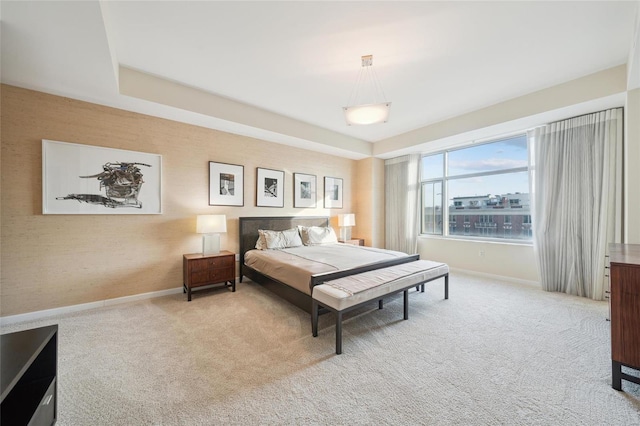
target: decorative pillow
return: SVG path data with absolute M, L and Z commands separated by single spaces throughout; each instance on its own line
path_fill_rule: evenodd
M 329 227 L 324 227 L 312 226 L 310 227 L 298 226 L 302 240 L 302 243 L 307 246 L 312 245 L 328 244 L 333 243 L 337 243 L 337 237 L 333 228 Z
M 256 249 L 261 250 L 266 250 L 267 248 L 266 240 L 264 234 L 264 230 L 258 230 L 259 236 L 255 246 Z
M 268 249 L 278 249 L 285 248 L 302 246 L 302 242 L 299 234 L 296 228 L 282 231 L 266 231 L 264 232 L 266 243 Z
M 296 228 L 282 231 L 263 230 L 259 230 L 259 237 L 254 248 L 261 250 L 294 247 L 302 246 L 302 241 Z

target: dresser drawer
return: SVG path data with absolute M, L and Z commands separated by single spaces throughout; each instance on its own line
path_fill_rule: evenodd
M 225 256 L 223 257 L 218 257 L 209 259 L 210 263 L 211 261 L 211 266 L 215 268 L 223 268 L 234 267 L 235 265 L 235 256 Z
M 55 423 L 56 415 L 56 402 L 55 398 L 56 392 L 56 379 L 54 378 L 47 390 L 33 416 L 28 424 L 29 426 L 52 425 Z

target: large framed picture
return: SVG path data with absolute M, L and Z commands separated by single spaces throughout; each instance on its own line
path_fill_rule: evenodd
M 324 177 L 324 208 L 343 208 L 343 178 L 328 177 Z
M 42 140 L 43 214 L 162 214 L 161 189 L 162 155 L 48 140 Z
M 244 206 L 244 166 L 217 162 L 209 162 L 209 205 L 232 206 Z
M 318 205 L 316 203 L 317 197 L 316 191 L 317 185 L 316 175 L 298 173 L 294 173 L 294 208 L 314 208 Z
M 262 168 L 257 168 L 256 201 L 256 206 L 269 207 L 284 207 L 284 171 L 273 170 Z

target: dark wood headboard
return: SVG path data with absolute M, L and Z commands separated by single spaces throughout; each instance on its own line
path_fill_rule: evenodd
M 279 231 L 293 228 L 299 225 L 304 226 L 329 226 L 329 217 L 323 216 L 283 216 L 279 217 L 239 217 L 239 238 L 240 260 L 240 266 L 244 265 L 244 256 L 246 252 L 254 248 L 259 235 L 258 229 Z

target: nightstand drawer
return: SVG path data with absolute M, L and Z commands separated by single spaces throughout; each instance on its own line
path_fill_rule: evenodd
M 210 278 L 211 272 L 207 269 L 199 271 L 191 271 L 190 278 L 188 285 L 192 287 L 196 286 L 205 285 L 209 284 L 211 280 Z
M 183 255 L 183 289 L 187 296 L 187 300 L 191 301 L 192 288 L 207 286 L 217 284 L 221 284 L 235 292 L 235 272 L 236 268 L 235 261 L 235 254 L 228 251 L 221 251 L 220 253 L 214 254 L 202 254 L 196 253 Z
M 365 243 L 364 239 L 356 238 L 351 238 L 353 239 L 345 240 L 339 240 L 340 243 L 348 244 L 352 245 L 363 246 L 365 245 Z
M 225 268 L 223 269 L 217 269 L 212 272 L 211 276 L 211 280 L 215 282 L 234 281 L 235 279 L 235 268 Z
M 208 271 L 210 268 L 210 259 L 201 259 L 197 260 L 191 260 L 188 265 L 188 267 L 191 273 L 197 273 L 201 271 Z
M 218 268 L 230 268 L 235 266 L 235 256 L 223 256 L 225 257 L 220 257 L 208 259 L 211 263 L 211 267 Z

